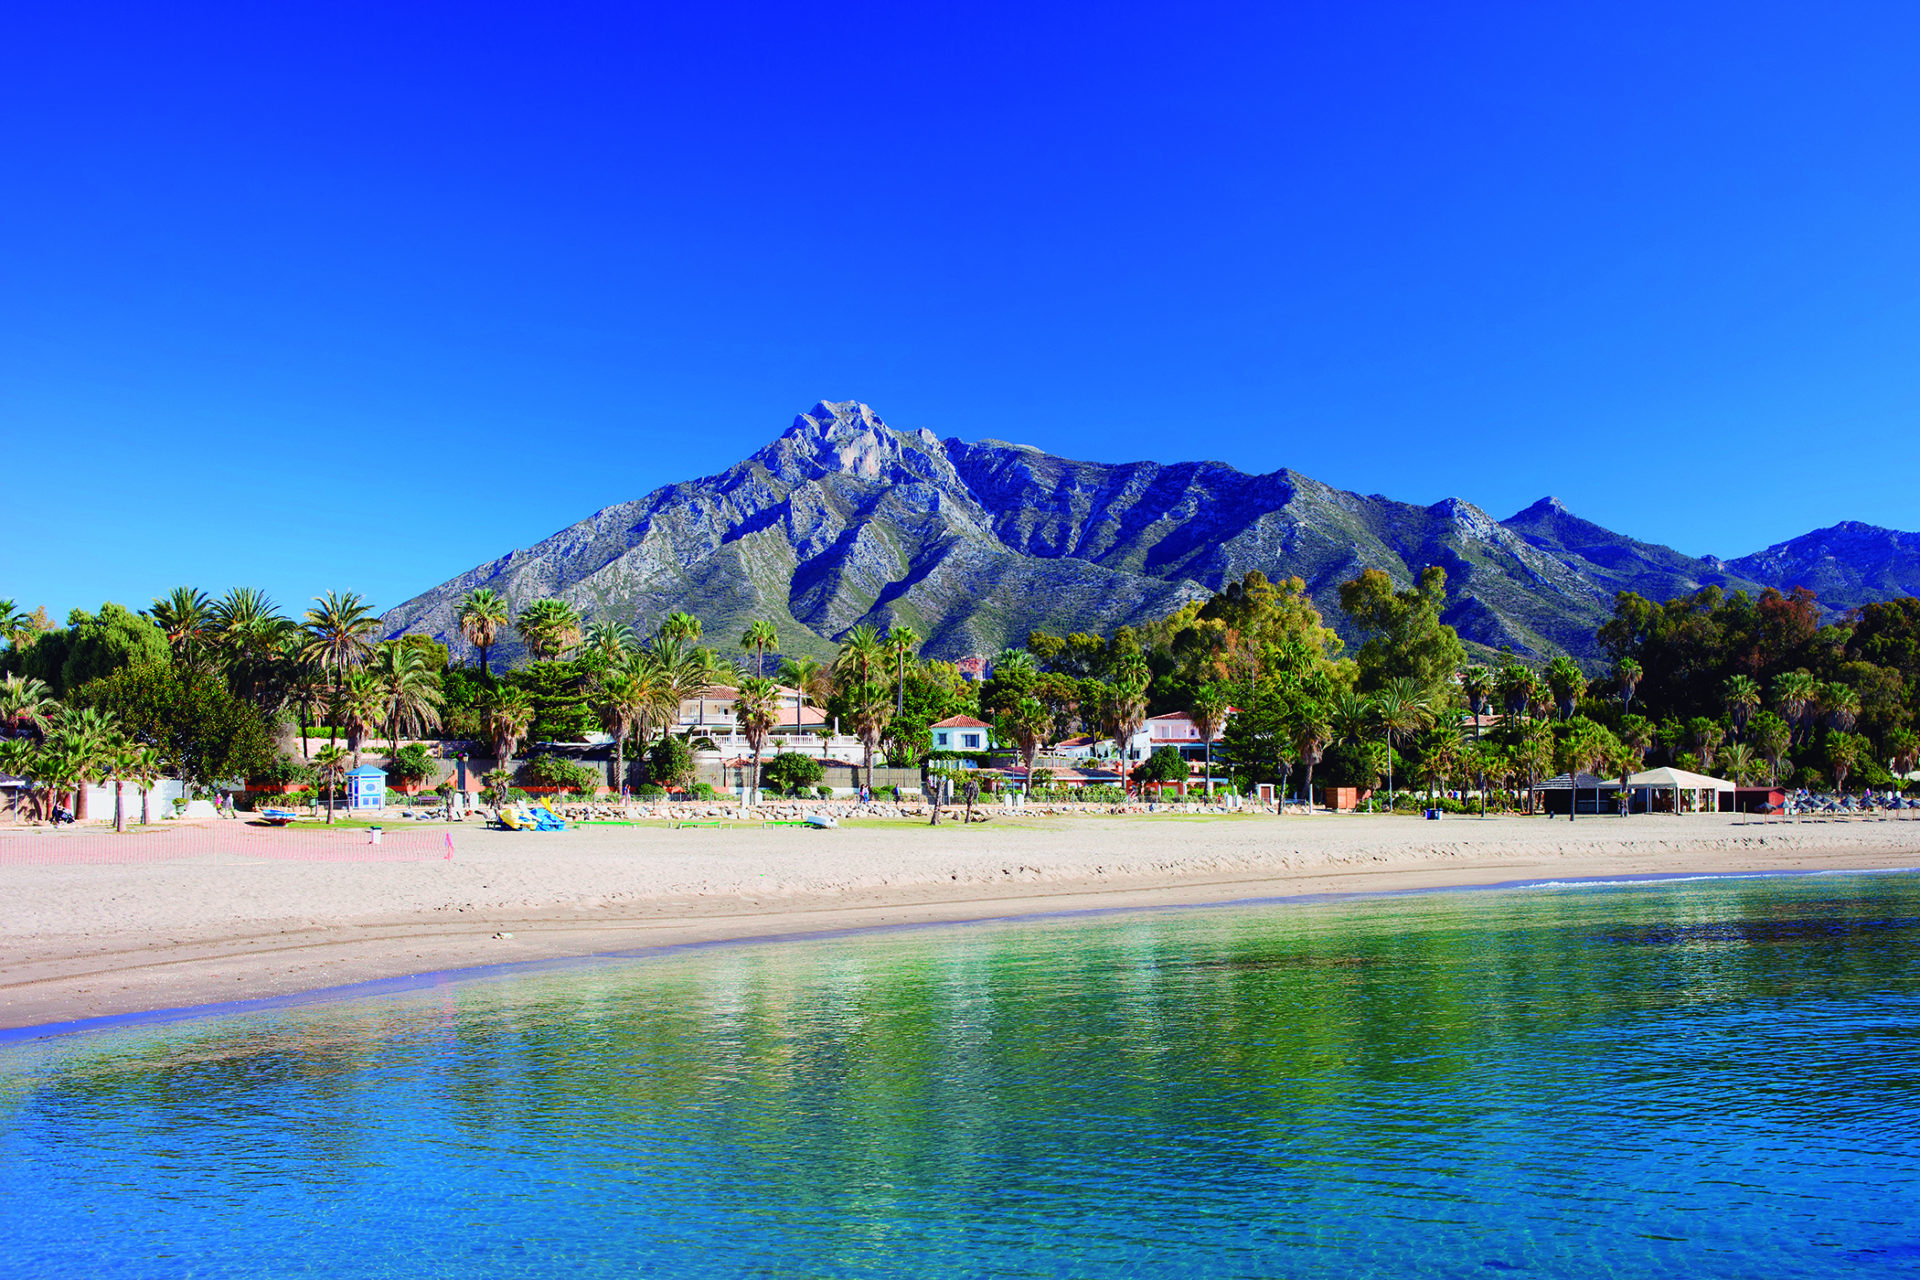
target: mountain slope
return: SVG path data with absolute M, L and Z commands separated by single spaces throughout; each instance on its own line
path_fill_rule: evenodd
M 1110 464 L 1069 460 L 993 439 L 970 442 L 893 429 L 864 404 L 821 402 L 770 444 L 724 472 L 607 508 L 534 546 L 480 566 L 393 609 L 382 620 L 386 632 L 421 631 L 457 641 L 456 601 L 474 585 L 500 589 L 517 608 L 543 595 L 561 595 L 591 617 L 614 617 L 646 630 L 675 608 L 694 612 L 722 645 L 760 616 L 775 621 L 788 652 L 823 651 L 858 623 L 914 625 L 935 657 L 986 653 L 1023 641 L 1029 629 L 1103 631 L 1160 617 L 1250 571 L 1303 578 L 1331 624 L 1340 625 L 1337 585 L 1371 566 L 1409 583 L 1425 565 L 1440 564 L 1450 575 L 1446 618 L 1470 642 L 1532 655 L 1557 650 L 1593 657 L 1593 633 L 1621 589 L 1663 599 L 1710 583 L 1751 591 L 1776 577 L 1627 539 L 1573 516 L 1549 498 L 1504 522 L 1457 498 L 1425 507 L 1342 491 L 1288 470 L 1252 476 L 1218 462 Z
M 1730 562 L 1728 568 L 1786 591 L 1801 585 L 1813 590 L 1824 604 L 1834 608 L 1852 608 L 1873 601 L 1920 594 L 1920 536 L 1850 521 L 1812 532 Z

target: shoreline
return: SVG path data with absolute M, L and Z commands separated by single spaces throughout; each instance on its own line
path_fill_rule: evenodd
M 1796 826 L 1746 823 L 1731 816 L 1548 825 L 1537 819 L 1487 819 L 1436 831 L 1416 820 L 1358 817 L 1193 824 L 1192 836 L 1164 824 L 1127 819 L 1036 824 L 984 833 L 907 827 L 796 835 L 743 828 L 712 840 L 677 832 L 591 832 L 551 836 L 463 832 L 464 862 L 333 867 L 81 866 L 0 868 L 0 890 L 22 913 L 0 924 L 0 1036 L 9 1043 L 152 1019 L 186 1018 L 375 991 L 373 985 L 479 977 L 496 970 L 654 954 L 685 946 L 803 941 L 855 932 L 1141 910 L 1612 879 L 1920 870 L 1920 829 L 1895 822 Z

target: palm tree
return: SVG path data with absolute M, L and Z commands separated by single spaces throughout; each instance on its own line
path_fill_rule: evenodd
M 1779 782 L 1781 761 L 1791 746 L 1791 730 L 1784 718 L 1769 712 L 1763 712 L 1752 719 L 1752 744 L 1757 752 L 1768 761 L 1769 769 L 1769 783 L 1776 786 Z
M 802 707 L 808 700 L 825 704 L 831 693 L 831 673 L 819 659 L 808 655 L 784 659 L 777 672 L 777 679 L 795 690 L 795 731 L 800 729 Z
M 1437 792 L 1444 792 L 1451 777 L 1461 765 L 1463 756 L 1458 724 L 1439 726 L 1423 739 L 1421 757 L 1421 768 L 1428 787 L 1430 800 Z
M 1384 732 L 1386 750 L 1388 811 L 1392 812 L 1394 792 L 1392 780 L 1393 750 L 1396 737 L 1421 730 L 1431 719 L 1431 704 L 1418 682 L 1408 677 L 1398 677 L 1388 683 L 1375 698 L 1377 724 Z
M 125 833 L 124 785 L 135 769 L 137 748 L 125 735 L 117 735 L 110 745 L 104 771 L 114 785 L 114 830 L 118 833 Z
M 1312 812 L 1312 779 L 1314 767 L 1321 759 L 1325 748 L 1333 739 L 1334 731 L 1323 708 L 1314 700 L 1295 705 L 1294 713 L 1293 738 L 1299 761 L 1306 767 L 1303 795 L 1308 815 Z M 1284 811 L 1284 796 L 1279 809 Z
M 1849 686 L 1837 681 L 1820 686 L 1819 702 L 1827 717 L 1831 727 L 1843 733 L 1850 733 L 1854 727 L 1861 704 L 1858 693 Z
M 521 611 L 515 623 L 529 652 L 536 661 L 558 659 L 580 643 L 582 636 L 582 622 L 578 611 L 570 604 L 558 598 L 549 597 L 534 601 Z
M 151 789 L 161 774 L 162 762 L 159 754 L 152 746 L 141 744 L 135 746 L 125 764 L 127 776 L 135 782 L 140 794 L 140 825 L 149 825 L 149 800 Z
M 1480 721 L 1483 711 L 1488 704 L 1495 687 L 1493 675 L 1486 666 L 1476 664 L 1466 668 L 1460 673 L 1459 686 L 1473 720 L 1475 740 L 1480 738 Z
M 298 708 L 302 757 L 308 756 L 307 731 L 312 723 L 312 713 L 315 706 L 327 700 L 330 686 L 324 669 L 317 663 L 304 656 L 304 640 L 301 633 L 295 632 L 282 640 L 280 662 L 283 670 L 288 699 Z
M 703 629 L 700 619 L 689 613 L 682 611 L 677 611 L 670 614 L 660 623 L 656 634 L 659 639 L 676 640 L 692 645 L 702 637 Z
M 1572 718 L 1580 697 L 1586 686 L 1586 677 L 1577 663 L 1567 655 L 1562 654 L 1554 658 L 1548 668 L 1546 679 L 1560 719 L 1564 721 Z
M 22 641 L 31 627 L 31 616 L 21 610 L 13 599 L 0 599 L 0 640 L 4 640 L 12 649 L 23 648 Z
M 252 699 L 259 698 L 278 660 L 281 641 L 293 626 L 266 594 L 251 587 L 234 588 L 211 607 L 207 632 L 220 656 L 235 690 Z
M 348 673 L 339 688 L 336 702 L 349 739 L 347 745 L 352 755 L 354 768 L 359 768 L 363 741 L 367 734 L 377 730 L 386 722 L 389 708 L 386 692 L 379 678 L 371 670 L 357 669 Z
M 1032 696 L 1020 699 L 998 717 L 998 730 L 1019 749 L 1023 765 L 1030 780 L 1038 750 L 1052 730 L 1052 715 L 1046 705 Z
M 30 730 L 37 734 L 45 730 L 48 719 L 59 707 L 48 686 L 37 678 L 14 674 L 0 679 L 0 725 L 10 734 L 20 734 Z
M 1789 747 L 1798 740 L 1806 726 L 1806 722 L 1819 694 L 1819 684 L 1811 674 L 1803 669 L 1781 674 L 1775 678 L 1773 689 L 1775 700 L 1791 728 Z
M 1758 682 L 1751 677 L 1743 674 L 1736 674 L 1729 677 L 1725 686 L 1725 701 L 1730 718 L 1737 736 L 1743 736 L 1750 716 L 1761 704 L 1761 690 Z
M 1835 732 L 1828 735 L 1826 746 L 1826 756 L 1835 779 L 1836 791 L 1844 793 L 1846 778 L 1860 759 L 1863 740 L 1857 736 L 1846 732 Z
M 76 710 L 65 706 L 52 721 L 52 731 L 48 743 L 65 767 L 61 781 L 75 793 L 75 817 L 83 820 L 88 817 L 88 784 L 101 777 L 116 753 L 118 744 L 124 736 L 117 721 L 109 713 L 91 708 Z
M 488 653 L 497 640 L 501 630 L 510 624 L 510 607 L 504 596 L 490 588 L 481 587 L 469 590 L 457 606 L 457 620 L 462 635 L 479 650 L 480 671 L 489 674 Z
M 1124 795 L 1127 785 L 1128 745 L 1146 719 L 1147 695 L 1151 680 L 1150 670 L 1143 656 L 1136 651 L 1125 655 L 1116 665 L 1107 712 L 1118 750 L 1120 770 L 1119 785 Z
M 1218 682 L 1210 682 L 1201 686 L 1193 699 L 1189 714 L 1205 745 L 1205 789 L 1207 796 L 1211 797 L 1212 748 L 1215 737 L 1226 720 L 1229 710 L 1229 700 L 1225 689 Z
M 753 752 L 753 767 L 748 802 L 751 807 L 759 803 L 760 763 L 766 739 L 779 720 L 779 696 L 777 686 L 763 677 L 755 676 L 742 680 L 735 693 L 733 711 L 737 723 Z
M 771 621 L 760 619 L 751 623 L 741 637 L 740 646 L 743 650 L 753 650 L 756 656 L 755 675 L 764 676 L 764 661 L 766 652 L 771 649 L 777 651 L 780 643 L 776 628 Z
M 327 795 L 327 821 L 330 825 L 334 819 L 336 786 L 344 777 L 348 768 L 347 751 L 332 743 L 314 752 L 313 765 L 320 781 L 324 783 Z
M 332 689 L 337 703 L 344 673 L 359 666 L 371 649 L 370 637 L 378 621 L 357 593 L 330 593 L 315 598 L 317 607 L 308 610 L 305 619 L 306 640 L 301 651 L 302 658 L 315 664 L 330 675 Z M 329 744 L 334 742 L 336 734 L 330 733 Z
M 897 624 L 889 628 L 884 642 L 887 652 L 895 661 L 898 686 L 895 712 L 897 716 L 904 716 L 904 695 L 906 666 L 909 661 L 916 658 L 923 643 L 922 637 L 912 628 L 903 624 Z
M 1616 661 L 1612 669 L 1612 675 L 1622 700 L 1623 714 L 1631 714 L 1631 704 L 1644 673 L 1641 663 L 1631 657 L 1622 657 Z
M 1524 776 L 1527 786 L 1528 808 L 1531 813 L 1534 785 L 1538 779 L 1552 764 L 1552 735 L 1545 725 L 1530 725 L 1524 736 L 1511 752 L 1512 763 L 1517 773 Z
M 1719 769 L 1738 786 L 1746 786 L 1757 771 L 1757 760 L 1751 746 L 1737 741 L 1725 749 L 1719 756 Z
M 494 690 L 483 696 L 480 704 L 485 718 L 487 732 L 492 740 L 499 766 L 506 769 L 510 764 L 512 755 L 534 720 L 535 712 L 531 697 L 525 690 L 513 686 Z
M 398 738 L 403 733 L 422 734 L 440 726 L 439 710 L 445 701 L 437 680 L 421 648 L 395 640 L 376 645 L 369 669 L 384 694 L 390 756 L 398 750 Z
M 1530 669 L 1516 662 L 1507 662 L 1495 675 L 1495 688 L 1500 698 L 1503 712 L 1508 719 L 1514 719 L 1527 713 L 1532 704 L 1536 676 Z
M 603 669 L 613 667 L 625 654 L 637 648 L 637 638 L 631 624 L 614 620 L 602 620 L 587 626 L 582 642 L 597 666 Z
M 1328 709 L 1328 721 L 1338 742 L 1359 742 L 1370 733 L 1375 723 L 1378 708 L 1372 700 L 1352 690 L 1341 690 L 1334 698 Z
M 624 741 L 651 712 L 651 696 L 644 675 L 628 664 L 623 664 L 602 676 L 597 686 L 597 703 L 603 725 L 613 737 L 611 786 L 617 795 L 625 784 Z
M 184 667 L 192 665 L 207 635 L 212 619 L 212 603 L 206 593 L 195 588 L 182 586 L 175 589 L 164 599 L 155 599 L 146 614 L 163 633 L 176 663 Z

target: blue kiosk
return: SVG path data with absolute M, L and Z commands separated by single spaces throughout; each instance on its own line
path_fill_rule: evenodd
M 375 766 L 366 765 L 347 771 L 348 811 L 383 808 L 385 803 L 387 772 Z

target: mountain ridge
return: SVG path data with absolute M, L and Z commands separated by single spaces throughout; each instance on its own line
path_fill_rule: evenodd
M 1252 475 L 1219 461 L 1102 463 L 1068 459 L 989 436 L 973 442 L 891 427 L 865 403 L 820 401 L 770 442 L 726 470 L 605 508 L 537 543 L 479 565 L 387 611 L 384 632 L 421 631 L 458 643 L 457 599 L 475 585 L 501 590 L 516 609 L 543 595 L 560 595 L 591 617 L 613 617 L 647 629 L 676 608 L 697 614 L 717 638 L 763 616 L 775 622 L 789 651 L 824 651 L 855 624 L 914 625 L 936 657 L 991 653 L 1036 629 L 1102 631 L 1163 616 L 1256 568 L 1272 577 L 1301 576 L 1331 624 L 1341 626 L 1336 588 L 1364 568 L 1380 568 L 1404 584 L 1430 563 L 1448 570 L 1446 617 L 1473 644 L 1537 655 L 1559 650 L 1594 657 L 1593 633 L 1621 589 L 1663 599 L 1711 585 L 1757 592 L 1811 563 L 1852 597 L 1920 590 L 1920 537 L 1862 525 L 1835 526 L 1728 563 L 1634 540 L 1572 515 L 1557 498 L 1544 498 L 1503 521 L 1460 497 L 1423 506 L 1338 489 L 1286 468 Z

